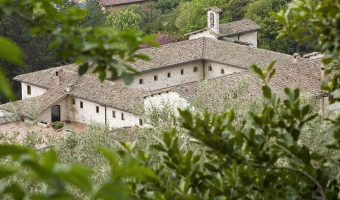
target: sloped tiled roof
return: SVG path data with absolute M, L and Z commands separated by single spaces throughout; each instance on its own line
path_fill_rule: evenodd
M 133 64 L 138 71 L 145 71 L 165 67 L 175 65 L 192 61 L 201 60 L 203 53 L 203 39 L 199 39 L 195 40 L 187 40 L 179 42 L 163 45 L 157 48 L 150 48 L 142 49 L 138 52 L 148 55 L 151 59 L 150 61 L 143 61 L 139 60 Z
M 281 64 L 287 63 L 288 64 L 293 62 L 293 56 L 285 54 L 262 49 L 250 47 L 243 45 L 236 44 L 231 42 L 224 41 L 205 38 L 201 38 L 199 39 L 182 41 L 163 45 L 157 48 L 148 48 L 139 50 L 138 52 L 148 55 L 151 59 L 150 61 L 145 61 L 139 60 L 132 64 L 137 70 L 141 72 L 177 65 L 194 61 L 207 60 L 214 61 L 232 66 L 245 68 L 252 64 L 266 65 L 275 60 Z M 53 72 L 63 69 L 71 71 L 77 71 L 77 66 L 73 64 L 64 66 L 30 73 L 17 76 L 13 79 L 15 80 L 28 83 L 46 88 L 50 88 L 50 82 L 51 78 L 54 74 Z M 305 60 L 302 57 L 301 60 Z
M 100 0 L 100 3 L 105 6 L 113 6 L 127 4 L 132 4 L 134 3 L 147 2 L 151 0 Z
M 288 64 L 293 63 L 293 56 L 281 53 L 253 47 L 246 46 L 224 41 L 211 39 L 202 39 L 205 40 L 205 46 L 203 55 L 203 59 L 208 60 L 214 61 L 229 65 L 246 68 L 253 64 L 257 64 L 261 66 L 267 65 L 275 60 L 280 64 Z
M 243 19 L 241 20 L 235 21 L 223 24 L 220 24 L 220 33 L 218 34 L 214 32 L 210 32 L 213 34 L 217 37 L 219 38 L 224 37 L 230 37 L 240 35 L 245 33 L 254 32 L 255 32 L 261 29 L 261 27 L 253 21 L 248 19 Z M 205 28 L 198 30 L 185 34 L 187 36 L 205 31 L 209 30 L 207 29 L 209 28 Z
M 241 72 L 232 74 L 199 82 L 193 82 L 172 87 L 166 89 L 172 91 L 179 93 L 178 94 L 192 103 L 199 99 L 203 99 L 209 110 L 218 112 L 222 109 L 226 101 L 232 101 L 252 103 L 255 100 L 259 98 L 262 93 L 261 91 L 262 83 L 257 77 L 248 71 Z M 320 59 L 315 60 L 308 60 L 294 64 L 284 65 L 276 65 L 276 73 L 270 84 L 271 89 L 282 97 L 284 97 L 284 93 L 283 91 L 285 87 L 296 88 L 301 88 L 301 93 L 305 96 L 316 96 L 320 90 L 320 67 L 322 63 Z M 224 93 L 236 90 L 238 94 L 232 99 L 224 99 Z M 159 91 L 154 91 L 152 92 L 156 93 Z M 236 89 L 240 87 L 243 89 Z
M 17 107 L 25 107 L 24 105 L 28 103 L 36 105 L 38 110 L 42 111 L 50 106 L 58 100 L 68 95 L 73 96 L 96 103 L 132 113 L 138 105 L 142 105 L 144 91 L 143 91 L 126 86 L 121 83 L 109 81 L 101 82 L 96 76 L 86 75 L 79 77 L 76 71 L 76 65 L 68 65 L 60 67 L 54 68 L 22 75 L 15 78 L 15 80 L 24 82 L 48 89 L 44 95 L 30 99 L 22 100 L 14 102 Z M 54 76 L 57 70 L 61 79 L 61 85 L 56 85 Z M 65 88 L 69 85 L 73 85 L 71 91 L 67 93 Z
M 257 31 L 262 28 L 252 20 L 244 19 L 242 20 L 240 20 L 228 23 L 222 24 L 220 26 L 220 37 L 225 37 L 237 35 L 248 32 Z
M 131 113 L 135 111 L 136 107 L 143 104 L 143 97 L 144 91 L 136 89 L 123 85 L 123 83 L 110 81 L 105 81 L 101 82 L 96 76 L 88 75 L 80 77 L 78 81 L 74 84 L 73 88 L 69 94 L 69 95 L 84 99 L 92 102 L 129 112 Z
M 158 48 L 153 48 L 143 49 L 138 51 L 149 56 L 152 61 L 138 61 L 134 64 L 135 68 L 141 72 L 194 61 L 207 60 L 222 63 L 236 67 L 241 67 L 245 69 L 252 64 L 257 64 L 264 67 L 274 60 L 278 60 L 277 67 L 277 74 L 272 83 L 275 88 L 279 91 L 285 86 L 290 86 L 295 84 L 304 90 L 313 93 L 319 90 L 320 60 L 311 60 L 301 58 L 297 64 L 293 64 L 293 56 L 271 51 L 246 46 L 218 40 L 200 38 L 202 39 L 190 40 L 164 45 Z M 71 83 L 75 86 L 68 95 L 79 97 L 99 104 L 131 112 L 134 111 L 135 106 L 143 102 L 142 96 L 146 93 L 145 92 L 125 86 L 118 82 L 107 81 L 101 82 L 94 75 L 86 75 L 79 78 L 76 65 L 68 65 L 26 74 L 15 77 L 15 80 L 50 89 L 46 94 L 57 93 L 64 95 L 64 92 L 52 91 L 55 86 L 53 79 L 55 72 L 62 69 L 68 74 L 65 79 L 66 85 Z M 238 81 L 246 80 L 252 83 L 247 95 L 256 95 L 260 94 L 259 85 L 259 81 L 252 76 L 249 72 L 242 72 L 209 80 L 209 84 L 216 85 L 214 91 L 223 90 L 228 90 L 231 86 L 236 85 Z M 177 86 L 172 88 L 188 99 L 191 96 L 196 96 L 198 81 Z M 42 100 L 38 98 L 39 101 L 50 102 L 49 100 Z M 53 95 L 51 99 L 59 99 Z M 207 101 L 210 95 L 207 93 Z M 60 89 L 64 91 L 65 86 Z M 50 97 L 42 97 L 47 99 Z
M 205 38 L 201 38 L 199 39 L 189 40 L 163 45 L 158 48 L 149 48 L 138 51 L 147 55 L 151 58 L 151 61 L 138 61 L 133 64 L 140 72 L 175 65 L 198 60 L 209 60 L 219 62 L 221 63 L 238 67 L 247 67 L 252 64 L 266 65 L 270 63 L 271 61 L 276 60 L 280 63 L 293 63 L 293 56 L 285 54 L 237 44 L 230 42 Z
M 24 116 L 30 117 L 34 113 L 41 113 L 55 103 L 67 96 L 66 86 L 70 84 L 74 84 L 77 80 L 77 74 L 73 73 L 70 73 L 65 70 L 61 70 L 61 67 L 58 67 L 59 76 L 62 76 L 61 80 L 60 85 L 54 84 L 54 87 L 49 87 L 53 84 L 54 79 L 46 72 L 51 72 L 51 75 L 55 75 L 54 71 L 50 70 L 43 70 L 46 77 L 50 79 L 48 82 L 42 81 L 43 83 L 47 83 L 48 89 L 43 95 L 18 101 L 12 102 L 6 104 L 0 105 L 0 110 L 5 110 L 11 112 L 19 113 Z M 36 80 L 42 80 L 40 77 Z M 32 76 L 32 73 L 29 74 Z
M 55 76 L 55 72 L 56 72 L 62 69 L 64 70 L 73 71 L 77 72 L 77 65 L 73 64 L 69 64 L 71 65 L 66 65 L 58 67 L 51 68 L 34 72 L 24 74 L 14 77 L 14 80 L 21 82 L 27 83 L 44 88 L 46 89 L 51 88 L 54 82 L 53 81 L 53 77 Z

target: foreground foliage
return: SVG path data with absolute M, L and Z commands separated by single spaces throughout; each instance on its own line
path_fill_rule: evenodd
M 126 83 L 131 83 L 132 79 L 132 75 L 137 72 L 128 64 L 139 59 L 148 60 L 147 56 L 138 53 L 139 46 L 145 43 L 148 43 L 153 46 L 158 44 L 154 40 L 154 36 L 143 36 L 142 33 L 135 31 L 118 31 L 111 27 L 103 26 L 93 26 L 85 27 L 80 24 L 86 17 L 86 10 L 66 4 L 61 0 L 22 0 L 18 1 L 4 0 L 0 2 L 0 15 L 1 19 L 7 17 L 16 16 L 28 23 L 31 28 L 32 33 L 36 35 L 48 35 L 51 39 L 50 48 L 57 49 L 60 55 L 73 62 L 79 64 L 79 74 L 82 75 L 89 71 L 97 74 L 102 81 L 108 77 L 115 78 L 122 77 Z M 21 66 L 25 65 L 24 56 L 20 47 L 11 40 L 0 35 L 0 60 L 14 65 Z M 14 96 L 4 72 L 0 65 L 0 95 L 13 99 Z
M 186 110 L 180 111 L 181 119 L 181 127 L 201 146 L 199 152 L 183 148 L 176 130 L 164 132 L 162 139 L 152 146 L 161 158 L 158 162 L 152 162 L 152 155 L 145 149 L 136 149 L 124 143 L 112 150 L 98 147 L 98 152 L 105 157 L 111 168 L 110 176 L 104 181 L 95 184 L 90 178 L 91 171 L 85 166 L 59 163 L 55 150 L 49 150 L 40 154 L 30 147 L 0 144 L 0 158 L 3 162 L 0 167 L 0 197 L 5 198 L 10 196 L 16 199 L 141 199 L 241 199 L 338 199 L 340 190 L 339 177 L 339 157 L 332 155 L 324 156 L 299 141 L 303 128 L 318 115 L 313 114 L 311 106 L 301 102 L 299 89 L 285 88 L 286 97 L 281 99 L 267 86 L 275 73 L 274 62 L 265 69 L 254 66 L 250 68 L 263 82 L 263 102 L 258 111 L 249 112 L 250 119 L 235 124 L 235 112 L 232 110 L 218 114 L 193 114 Z M 304 22 L 310 29 L 310 34 L 318 37 L 322 45 L 321 50 L 329 55 L 324 61 L 328 65 L 327 72 L 339 68 L 339 50 L 340 44 L 338 35 L 340 2 L 334 6 L 331 0 L 319 1 L 295 0 L 287 10 L 278 15 L 278 19 L 284 24 L 287 33 L 291 30 L 301 33 L 297 22 Z M 58 28 L 58 35 L 56 44 L 69 50 L 67 54 L 77 58 L 83 58 L 84 63 L 92 61 L 100 62 L 97 67 L 101 79 L 105 74 L 108 65 L 117 70 L 120 66 L 108 60 L 102 60 L 101 53 L 106 54 L 104 41 L 86 34 L 91 33 L 107 41 L 113 35 L 118 37 L 120 41 L 132 37 L 131 47 L 142 41 L 125 32 L 106 32 L 105 28 L 81 30 L 67 26 Z M 340 149 L 340 115 L 329 119 L 331 132 L 333 136 L 325 148 L 335 151 Z M 10 47 L 10 52 L 0 52 L 1 59 L 22 65 L 20 50 L 4 37 L 0 42 Z M 334 102 L 339 101 L 339 75 L 334 71 L 334 78 L 323 88 L 334 96 Z M 25 5 L 20 3 L 45 2 L 38 5 L 48 11 L 55 8 L 46 1 L 25 0 L 27 1 L 2 1 L 12 9 Z M 116 40 L 112 38 L 112 45 L 108 52 L 123 53 L 123 56 L 142 57 L 134 54 L 134 48 L 130 51 L 115 51 Z M 20 183 L 19 179 L 23 179 L 32 186 L 39 185 L 48 189 L 31 192 Z M 84 41 L 91 42 L 79 44 L 80 55 L 72 51 L 76 49 L 72 41 Z M 65 40 L 68 33 L 74 34 L 70 41 Z M 80 74 L 86 73 L 86 64 L 80 69 Z M 63 22 L 72 24 L 73 20 L 69 19 Z M 0 91 L 6 92 L 7 87 L 2 87 Z M 11 8 L 13 2 L 19 4 Z M 44 27 L 42 31 L 50 31 Z M 88 47 L 92 51 L 85 51 Z M 48 19 L 53 21 L 53 17 Z
M 33 181 L 32 185 L 42 182 L 50 188 L 44 193 L 26 193 L 15 178 L 7 183 L 2 191 L 2 195 L 10 194 L 17 199 L 21 199 L 25 197 L 36 198 L 64 198 L 77 199 L 80 191 L 82 195 L 96 199 L 336 199 L 339 192 L 340 186 L 336 175 L 329 172 L 337 167 L 335 158 L 325 157 L 299 142 L 302 131 L 306 124 L 318 115 L 310 113 L 312 109 L 310 105 L 301 103 L 298 89 L 285 89 L 286 99 L 282 101 L 267 85 L 275 72 L 273 62 L 268 68 L 264 70 L 253 65 L 251 69 L 264 81 L 263 90 L 264 101 L 261 108 L 258 112 L 250 112 L 250 120 L 242 123 L 235 123 L 235 113 L 231 110 L 220 114 L 210 115 L 208 113 L 192 115 L 188 110 L 181 111 L 181 125 L 191 137 L 195 138 L 201 151 L 197 151 L 185 149 L 179 142 L 180 138 L 175 129 L 164 133 L 161 139 L 152 146 L 160 160 L 152 163 L 152 155 L 148 150 L 134 149 L 126 143 L 122 143 L 114 150 L 98 148 L 99 152 L 106 158 L 111 168 L 111 174 L 104 182 L 95 183 L 89 178 L 90 170 L 86 167 L 75 165 L 64 165 L 57 162 L 56 154 L 52 149 L 39 156 L 33 149 L 25 147 L 12 145 L 0 145 L 1 157 L 12 161 L 10 165 L 1 167 L 1 179 L 5 180 L 12 176 L 26 175 L 24 179 Z M 28 174 L 22 174 L 23 169 L 28 169 Z M 334 145 L 340 145 L 335 141 Z

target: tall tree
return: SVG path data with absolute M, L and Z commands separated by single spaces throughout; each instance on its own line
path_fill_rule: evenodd
M 87 0 L 85 8 L 87 9 L 87 15 L 82 23 L 82 26 L 91 26 L 93 27 L 105 25 L 107 22 L 108 13 L 104 12 L 103 8 L 99 1 L 97 0 Z
M 230 17 L 230 21 L 234 21 L 243 19 L 245 15 L 245 9 L 247 6 L 251 1 L 252 0 L 230 0 L 226 2 L 225 7 L 224 6 L 226 13 L 227 11 Z
M 317 42 L 318 41 L 314 38 L 307 42 L 298 42 L 291 38 L 290 37 L 278 38 L 279 31 L 282 29 L 282 25 L 276 22 L 276 20 L 272 13 L 276 12 L 286 7 L 290 0 L 255 0 L 248 4 L 245 10 L 245 18 L 251 19 L 258 23 L 262 28 L 259 32 L 259 47 L 262 48 L 286 53 L 291 54 L 296 52 L 299 53 L 305 53 L 310 52 L 315 50 Z
M 108 23 L 116 28 L 120 30 L 129 29 L 136 29 L 136 30 L 140 29 L 140 25 L 141 17 L 137 12 L 137 7 L 136 7 L 132 6 L 134 7 L 129 7 L 124 9 L 120 11 L 109 15 L 108 19 Z
M 41 70 L 59 65 L 65 62 L 57 53 L 55 50 L 49 49 L 49 44 L 51 41 L 51 37 L 45 36 L 33 37 L 31 33 L 27 23 L 17 16 L 12 16 L 12 17 L 4 19 L 0 21 L 0 34 L 10 39 L 19 45 L 22 49 L 25 55 L 24 59 L 26 63 L 24 67 L 19 68 L 12 64 L 6 63 L 1 64 L 7 72 L 7 76 L 10 81 L 11 85 L 13 85 L 16 96 L 19 97 L 20 93 L 20 85 L 16 82 L 12 80 L 13 77 L 23 73 L 26 73 Z M 0 97 L 0 102 L 4 102 L 6 100 Z
M 206 14 L 208 8 L 212 6 L 217 6 L 221 7 L 221 6 L 225 5 L 225 0 L 192 0 L 194 1 L 186 2 L 181 2 L 178 8 L 178 16 L 176 20 L 176 25 L 179 30 L 182 34 L 197 30 L 206 27 L 207 23 L 207 19 Z M 221 22 L 225 22 L 228 21 L 228 15 L 225 11 L 220 18 Z

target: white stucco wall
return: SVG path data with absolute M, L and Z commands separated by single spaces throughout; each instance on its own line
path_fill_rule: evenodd
M 61 106 L 60 107 L 60 115 L 61 121 L 69 120 L 68 119 L 69 114 L 68 103 L 69 99 L 68 98 L 64 98 L 55 103 L 50 107 L 48 108 L 39 115 L 38 116 L 37 121 L 47 123 L 51 123 L 52 118 L 51 117 L 51 110 L 52 106 L 57 105 Z
M 155 90 L 169 87 L 185 83 L 190 82 L 201 80 L 203 76 L 203 72 L 202 67 L 203 69 L 202 61 L 198 61 L 188 64 L 183 64 L 178 66 L 170 67 L 164 69 L 154 70 L 156 71 L 145 72 L 139 75 L 135 76 L 134 81 L 131 86 L 136 88 L 140 88 L 146 90 Z M 155 74 L 158 76 L 158 80 L 156 82 L 154 79 Z M 138 80 L 143 79 L 143 84 L 140 84 Z M 182 68 L 184 70 L 184 74 L 182 76 L 181 72 Z M 194 73 L 194 67 L 197 67 L 197 71 Z M 171 78 L 168 77 L 168 73 L 171 73 Z
M 107 125 L 112 128 L 130 127 L 135 126 L 139 126 L 139 118 L 130 113 L 124 112 L 123 111 L 108 107 L 107 110 Z M 121 118 L 122 113 L 124 116 L 124 120 L 122 120 L 122 116 Z M 113 111 L 115 111 L 115 117 L 113 117 Z
M 206 70 L 205 77 L 207 79 L 209 79 L 218 77 L 223 76 L 234 73 L 240 72 L 246 70 L 244 69 L 234 67 L 219 63 L 210 61 L 206 61 L 208 62 L 205 62 L 205 72 Z M 212 68 L 212 71 L 209 70 L 209 66 L 213 67 Z M 221 73 L 221 70 L 224 69 L 224 74 Z
M 131 85 L 132 87 L 146 90 L 151 91 L 162 89 L 195 81 L 199 81 L 203 79 L 204 75 L 206 79 L 209 79 L 219 77 L 238 72 L 244 71 L 245 69 L 234 67 L 227 65 L 211 61 L 205 61 L 204 68 L 202 60 L 188 64 L 184 64 L 177 66 L 157 70 L 148 72 L 143 72 L 139 75 L 135 76 L 134 81 Z M 184 74 L 182 76 L 181 72 L 182 68 L 184 70 Z M 143 83 L 140 85 L 140 79 L 143 79 Z M 154 80 L 154 76 L 158 77 L 157 81 Z M 194 67 L 198 68 L 196 72 L 194 72 Z M 170 71 L 171 76 L 170 78 L 167 76 Z M 212 71 L 209 70 L 209 66 L 212 66 Z M 221 69 L 224 69 L 224 75 L 221 70 Z M 205 70 L 205 73 L 202 71 Z
M 74 114 L 74 119 L 70 120 L 73 121 L 89 125 L 93 123 L 97 123 L 105 125 L 106 124 L 110 127 L 113 128 L 117 128 L 137 126 L 139 125 L 139 118 L 130 113 L 126 112 L 116 109 L 108 107 L 103 106 L 86 100 L 78 98 L 75 98 L 75 104 L 71 106 Z M 81 100 L 83 103 L 83 108 L 80 108 L 80 104 Z M 96 107 L 98 106 L 99 108 L 99 113 L 96 112 Z M 112 112 L 115 111 L 116 117 L 113 117 Z M 122 113 L 124 116 L 124 121 L 122 118 Z M 69 114 L 72 115 L 72 112 Z M 106 108 L 106 113 L 105 111 Z M 106 119 L 106 123 L 105 122 Z
M 192 33 L 189 37 L 189 41 L 190 40 L 201 38 L 208 38 L 217 39 L 217 37 L 215 35 L 211 34 L 209 30 L 205 30 L 205 31 L 200 32 L 193 34 Z
M 257 47 L 258 42 L 257 39 L 257 32 L 249 32 L 251 33 L 246 33 L 239 36 L 235 36 L 231 38 L 235 40 L 241 40 L 239 41 L 246 42 L 252 44 L 252 46 Z
M 105 107 L 98 104 L 87 101 L 79 98 L 75 98 L 75 104 L 73 105 L 74 113 L 74 117 L 75 117 L 74 121 L 81 123 L 88 124 L 94 123 L 105 124 Z M 96 113 L 96 106 L 100 107 L 99 108 L 99 113 Z M 80 108 L 80 102 L 83 102 L 83 108 Z
M 43 94 L 47 91 L 46 89 L 35 86 L 33 86 L 25 83 L 21 83 L 21 87 L 22 99 L 25 99 L 33 97 L 39 96 Z M 27 86 L 29 85 L 31 88 L 31 93 L 30 96 L 27 92 Z

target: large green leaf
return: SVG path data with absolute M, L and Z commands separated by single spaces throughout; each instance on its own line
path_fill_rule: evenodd
M 5 76 L 5 74 L 3 70 L 1 69 L 1 65 L 0 67 L 0 96 L 3 96 L 7 98 L 8 99 L 13 99 L 15 98 L 10 84 L 8 80 Z
M 19 46 L 17 46 L 14 42 L 9 39 L 2 36 L 0 36 L 0 60 L 10 63 L 18 65 L 23 65 L 24 63 L 23 58 L 23 54 Z
M 15 167 L 11 166 L 0 166 L 0 180 L 9 176 L 10 176 L 16 172 L 18 170 Z
M 2 158 L 11 155 L 13 156 L 18 155 L 30 153 L 32 153 L 31 149 L 27 147 L 18 145 L 2 144 L 0 146 L 0 158 Z
M 72 166 L 58 164 L 60 165 L 56 165 L 53 171 L 57 174 L 58 177 L 67 182 L 77 187 L 84 192 L 91 193 L 92 191 L 92 184 L 90 178 L 90 171 L 88 168 L 81 166 L 74 165 Z

